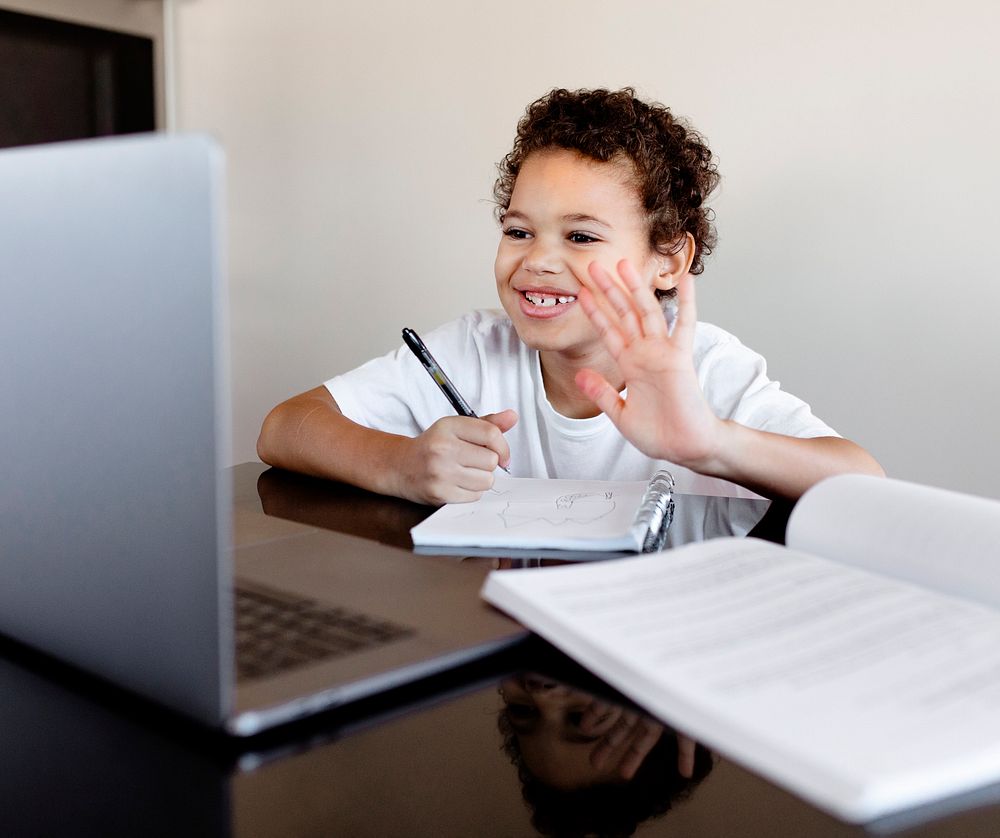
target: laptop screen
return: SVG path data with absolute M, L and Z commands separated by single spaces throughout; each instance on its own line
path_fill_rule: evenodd
M 0 394 L 0 431 L 6 442 L 0 509 L 0 632 L 157 699 L 184 707 L 205 720 L 219 720 L 229 705 L 232 636 L 229 544 L 231 507 L 228 483 L 217 479 L 229 451 L 226 303 L 221 268 L 222 154 L 203 137 L 142 136 L 66 143 L 0 151 Z

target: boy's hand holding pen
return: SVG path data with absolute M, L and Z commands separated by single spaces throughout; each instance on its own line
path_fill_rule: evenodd
M 432 503 L 474 501 L 492 486 L 494 469 L 498 466 L 509 474 L 510 451 L 503 434 L 517 423 L 517 416 L 513 409 L 478 417 L 437 363 L 421 339 L 412 329 L 404 328 L 402 332 L 403 339 L 459 415 L 438 420 L 416 439 L 422 461 L 418 480 L 423 484 L 421 493 Z

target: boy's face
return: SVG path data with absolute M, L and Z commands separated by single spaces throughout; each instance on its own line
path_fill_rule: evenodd
M 533 776 L 549 786 L 566 790 L 584 788 L 602 783 L 621 781 L 618 771 L 620 760 L 630 743 L 624 742 L 616 746 L 611 758 L 599 768 L 593 765 L 591 759 L 593 751 L 617 720 L 617 716 L 599 724 L 585 734 L 580 728 L 580 721 L 594 697 L 560 684 L 540 685 L 544 678 L 522 675 L 503 682 L 501 689 L 507 717 L 517 739 L 523 760 Z
M 595 260 L 617 278 L 616 263 L 626 257 L 650 285 L 669 289 L 676 281 L 657 276 L 664 260 L 649 246 L 648 227 L 637 192 L 630 182 L 627 164 L 596 162 L 569 150 L 554 149 L 533 153 L 526 158 L 518 175 L 504 221 L 494 269 L 499 296 L 521 339 L 532 348 L 585 357 L 601 351 L 599 338 L 576 299 L 580 287 L 588 282 L 587 266 Z

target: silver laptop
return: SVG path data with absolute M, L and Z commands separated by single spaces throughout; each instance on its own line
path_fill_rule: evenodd
M 0 151 L 0 435 L 4 451 L 0 482 L 0 632 L 209 724 L 242 736 L 374 693 L 500 650 L 525 636 L 523 630 L 479 601 L 483 570 L 429 559 L 372 542 L 282 522 L 257 521 L 255 535 L 233 550 L 231 484 L 224 467 L 229 451 L 227 300 L 223 275 L 223 156 L 206 138 L 146 135 Z

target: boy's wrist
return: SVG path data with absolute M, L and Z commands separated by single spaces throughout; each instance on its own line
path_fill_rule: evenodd
M 699 457 L 679 464 L 700 474 L 725 479 L 731 479 L 734 468 L 732 453 L 739 444 L 738 435 L 742 426 L 732 421 L 714 417 L 714 423 L 711 435 L 711 440 L 706 451 Z
M 380 494 L 389 495 L 406 499 L 412 499 L 412 480 L 408 479 L 405 465 L 413 439 L 405 436 L 390 434 L 384 434 L 376 456 L 371 457 L 369 462 L 361 465 L 369 472 L 372 490 Z

